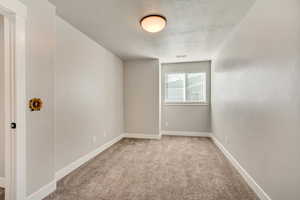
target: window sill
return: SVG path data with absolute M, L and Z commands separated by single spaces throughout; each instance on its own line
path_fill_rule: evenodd
M 208 103 L 204 103 L 203 101 L 203 103 L 199 102 L 190 102 L 186 103 L 186 102 L 177 103 L 173 103 L 169 102 L 171 103 L 164 103 L 165 106 L 209 106 L 209 105 Z

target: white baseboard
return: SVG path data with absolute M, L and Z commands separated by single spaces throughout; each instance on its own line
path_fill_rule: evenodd
M 250 175 L 240 164 L 234 157 L 220 142 L 217 138 L 212 135 L 211 136 L 211 137 L 213 141 L 216 145 L 223 153 L 232 164 L 242 176 L 248 184 L 261 200 L 271 200 L 271 199 L 267 193 L 262 189 Z
M 95 150 L 82 157 L 75 161 L 70 164 L 57 172 L 56 172 L 55 176 L 57 182 L 58 181 L 75 170 L 88 161 L 92 159 L 102 152 L 110 147 L 121 140 L 123 137 L 123 135 L 121 135 L 106 143 Z
M 137 133 L 124 133 L 124 136 L 122 137 L 126 138 L 130 138 L 143 139 L 157 139 L 157 140 L 161 139 L 161 135 L 157 135 L 145 134 L 139 133 L 141 134 Z
M 27 200 L 41 200 L 43 199 L 52 193 L 56 190 L 56 185 L 57 181 L 58 181 L 79 167 L 99 154 L 113 145 L 119 141 L 123 138 L 123 135 L 121 135 L 116 138 L 106 143 L 97 149 L 75 161 L 69 165 L 62 169 L 58 171 L 55 175 L 55 180 L 48 184 L 44 186 L 40 189 L 32 194 L 28 197 L 27 196 Z
M 0 177 L 0 187 L 5 188 L 6 184 L 6 181 L 4 177 Z
M 55 175 L 55 180 L 49 184 L 43 187 L 39 190 L 28 197 L 27 200 L 41 200 L 56 190 L 56 182 L 75 170 L 88 161 L 92 159 L 102 152 L 121 140 L 123 138 L 127 138 L 150 139 L 161 139 L 161 135 L 139 134 L 125 133 L 110 141 L 100 147 L 94 151 L 84 156 L 62 169 L 58 171 Z M 216 145 L 223 153 L 232 164 L 238 171 L 253 190 L 261 200 L 272 200 L 267 194 L 255 181 L 243 167 L 239 163 L 232 155 L 211 133 L 205 132 L 189 132 L 161 131 L 162 135 L 188 136 L 211 137 L 213 141 Z M 5 179 L 0 177 L 0 186 L 3 187 L 5 186 Z
M 177 136 L 182 136 L 197 137 L 210 137 L 211 133 L 209 132 L 197 132 L 181 131 L 161 131 L 162 135 Z
M 29 196 L 28 195 L 27 200 L 41 200 L 43 199 L 56 190 L 56 182 L 55 180 L 51 182 Z

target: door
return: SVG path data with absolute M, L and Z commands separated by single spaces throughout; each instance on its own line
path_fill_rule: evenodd
M 3 122 L 4 126 L 5 146 L 5 200 L 9 200 L 12 199 L 11 188 L 12 187 L 13 173 L 12 169 L 13 163 L 13 131 L 11 128 L 11 124 L 14 120 L 14 78 L 12 64 L 12 56 L 10 47 L 12 42 L 11 37 L 11 29 L 10 20 L 7 16 L 2 16 L 1 19 L 1 43 L 0 41 L 1 47 L 1 67 L 4 73 L 2 75 L 4 81 L 3 87 L 4 90 L 3 103 L 4 111 L 3 116 L 4 114 Z

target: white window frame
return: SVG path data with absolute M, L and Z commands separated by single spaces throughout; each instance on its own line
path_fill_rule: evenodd
M 164 76 L 164 91 L 165 89 L 164 96 L 164 101 L 165 105 L 208 105 L 207 98 L 207 88 L 206 90 L 207 84 L 207 73 L 205 72 L 166 72 Z M 187 92 L 186 83 L 188 75 L 189 74 L 194 74 L 192 73 L 197 73 L 201 74 L 205 76 L 204 86 L 203 88 L 204 96 L 204 100 L 196 101 L 187 101 Z M 167 76 L 171 74 L 184 74 L 185 77 L 183 85 L 184 85 L 184 92 L 183 101 L 174 101 L 168 100 L 166 95 L 168 90 L 167 85 Z

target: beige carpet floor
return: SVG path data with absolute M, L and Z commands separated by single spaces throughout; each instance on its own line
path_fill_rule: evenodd
M 60 181 L 56 192 L 45 199 L 47 200 L 259 200 L 239 174 L 209 138 L 185 137 L 176 137 L 166 136 L 159 140 L 124 139 Z
M 5 198 L 5 193 L 4 189 L 0 187 L 0 200 L 4 200 Z

